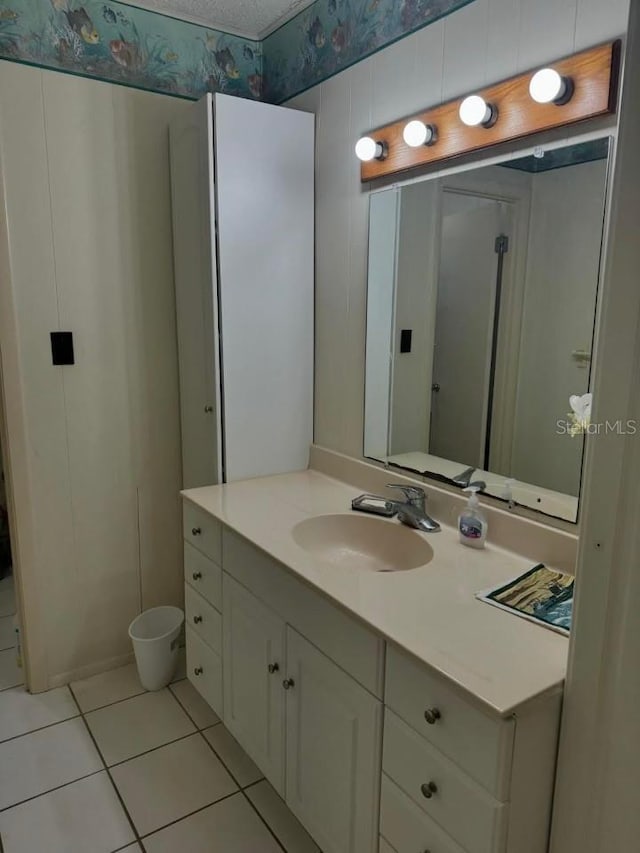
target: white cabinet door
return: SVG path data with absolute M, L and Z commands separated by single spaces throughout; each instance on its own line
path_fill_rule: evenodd
M 224 682 L 224 723 L 281 795 L 284 791 L 284 711 L 285 693 L 282 686 L 284 669 L 285 624 L 280 618 L 238 583 L 225 574 L 223 578 L 223 660 Z
M 287 736 L 286 799 L 289 806 L 305 826 L 325 853 L 369 853 L 378 849 L 378 824 L 382 706 L 379 701 L 295 631 L 287 627 L 287 651 L 286 692 Z

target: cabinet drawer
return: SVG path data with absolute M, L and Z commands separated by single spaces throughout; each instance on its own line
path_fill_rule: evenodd
M 219 612 L 214 608 L 201 596 L 186 584 L 185 589 L 185 620 L 187 625 L 219 655 L 222 655 L 222 618 Z
M 186 631 L 186 643 L 187 675 L 190 681 L 209 705 L 221 717 L 223 710 L 222 663 L 221 657 L 202 641 L 195 632 L 187 624 Z
M 184 563 L 185 581 L 196 590 L 211 604 L 219 610 L 222 610 L 222 571 L 220 567 L 187 542 L 184 542 Z
M 278 563 L 238 535 L 224 527 L 223 536 L 223 569 L 237 580 L 347 672 L 378 698 L 382 698 L 384 642 L 379 635 L 341 609 L 333 605 L 323 595 L 296 578 Z
M 385 716 L 383 760 L 383 771 L 405 791 L 421 809 L 470 853 L 496 853 L 503 850 L 507 807 L 495 799 L 392 712 L 387 709 Z
M 464 853 L 463 849 L 447 835 L 391 780 L 384 773 L 382 777 L 380 831 L 394 846 L 386 848 L 393 853 L 420 853 L 427 850 L 431 853 Z M 385 853 L 384 839 L 381 839 L 380 853 Z
M 491 716 L 472 704 L 452 685 L 410 656 L 390 644 L 387 648 L 385 703 L 439 750 L 444 753 L 500 800 L 508 800 L 515 720 Z
M 221 564 L 221 552 L 222 546 L 221 523 L 203 510 L 186 500 L 183 505 L 183 534 L 186 541 L 197 548 L 216 563 Z

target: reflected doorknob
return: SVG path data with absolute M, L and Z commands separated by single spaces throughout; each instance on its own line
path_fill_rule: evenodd
M 288 690 L 294 686 L 295 686 L 295 683 L 293 679 L 289 678 L 283 681 L 283 689 Z
M 440 391 L 441 387 L 439 383 L 433 383 L 431 387 L 432 392 L 436 393 Z

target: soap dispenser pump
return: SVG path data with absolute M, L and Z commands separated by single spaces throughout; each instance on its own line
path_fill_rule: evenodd
M 470 493 L 468 504 L 458 518 L 458 526 L 460 542 L 465 545 L 476 548 L 484 548 L 488 527 L 488 523 L 486 517 L 480 508 L 479 500 L 477 494 L 480 487 L 475 485 L 471 485 L 463 490 Z

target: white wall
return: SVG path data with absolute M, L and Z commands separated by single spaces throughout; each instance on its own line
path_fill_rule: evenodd
M 317 112 L 316 278 L 316 353 L 315 442 L 359 458 L 362 453 L 367 240 L 368 226 L 368 187 L 361 188 L 358 162 L 353 153 L 353 144 L 362 132 L 470 90 L 619 35 L 626 30 L 628 0 L 488 0 L 476 0 L 470 5 L 398 42 L 291 100 L 288 104 Z
M 10 275 L 2 278 L 3 301 L 12 303 L 13 317 L 2 317 L 3 370 L 13 479 L 28 496 L 15 503 L 19 541 L 26 541 L 27 523 L 32 526 L 33 550 L 21 565 L 29 664 L 33 663 L 33 687 L 39 689 L 130 654 L 127 625 L 140 608 L 181 600 L 180 452 L 168 160 L 167 122 L 185 106 L 180 100 L 4 62 L 0 71 L 0 166 L 4 183 Z M 61 329 L 74 332 L 76 365 L 53 367 L 48 332 Z M 16 352 L 6 350 L 16 332 Z M 28 641 L 39 635 L 38 649 Z
M 582 366 L 571 356 L 576 349 L 591 352 L 603 225 L 607 162 L 602 160 L 533 175 L 530 229 L 518 381 L 518 390 L 511 475 L 520 481 L 534 483 L 570 495 L 579 494 L 583 439 L 556 432 L 556 420 L 568 418 L 570 394 L 585 394 L 589 386 L 589 365 Z

